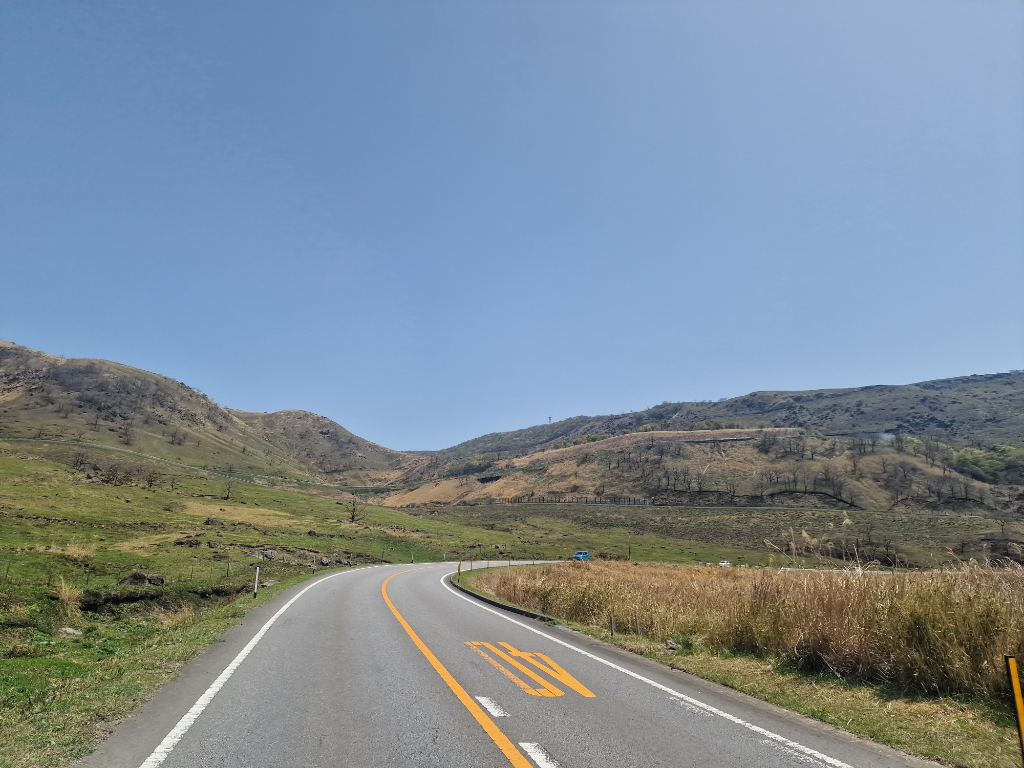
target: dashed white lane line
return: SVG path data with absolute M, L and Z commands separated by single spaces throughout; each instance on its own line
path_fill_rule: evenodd
M 741 719 L 731 714 L 688 696 L 671 688 L 557 638 L 508 616 L 503 612 L 490 607 L 460 593 L 444 582 L 452 573 L 442 576 L 441 585 L 455 596 L 465 600 L 476 607 L 489 612 L 560 645 L 645 683 L 693 706 L 734 723 L 775 742 L 805 755 L 821 761 L 832 768 L 852 768 L 848 764 Z M 526 745 L 521 744 L 522 748 L 527 749 Z
M 140 768 L 155 768 L 164 762 L 178 743 L 211 702 L 215 696 L 281 615 L 304 594 L 314 587 L 334 577 L 345 575 L 366 569 L 360 568 L 352 570 L 339 572 L 322 578 L 304 588 L 273 615 L 216 679 L 141 765 Z M 373 568 L 382 566 L 369 566 Z
M 527 743 L 523 742 L 518 744 L 529 756 L 539 768 L 560 768 L 560 763 L 552 758 L 538 743 Z
M 508 717 L 509 715 L 503 708 L 490 698 L 481 696 L 475 696 L 476 700 L 494 717 Z

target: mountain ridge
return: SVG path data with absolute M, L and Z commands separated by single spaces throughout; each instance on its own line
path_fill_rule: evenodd
M 621 434 L 649 429 L 684 431 L 729 425 L 739 428 L 765 427 L 794 428 L 834 435 L 874 432 L 922 436 L 935 434 L 951 442 L 1024 446 L 1024 370 L 1001 373 L 977 374 L 899 385 L 871 385 L 854 388 L 795 391 L 759 391 L 715 402 L 668 402 L 629 414 L 577 417 L 505 432 L 490 433 L 436 452 L 451 457 L 485 454 L 513 455 L 557 446 L 562 442 L 605 434 Z
M 223 407 L 197 389 L 165 376 L 111 361 L 65 358 L 0 340 L 0 437 L 55 437 L 128 448 L 168 460 L 230 472 L 323 482 L 343 486 L 384 486 L 397 483 L 419 483 L 486 470 L 493 462 L 620 436 L 705 431 L 725 435 L 722 429 L 781 429 L 821 435 L 886 433 L 940 440 L 951 446 L 1024 446 L 1024 371 L 952 377 L 904 385 L 878 385 L 798 391 L 759 391 L 715 402 L 667 402 L 629 414 L 575 417 L 507 432 L 490 433 L 439 451 L 400 452 L 361 438 L 325 416 L 298 409 L 261 413 Z

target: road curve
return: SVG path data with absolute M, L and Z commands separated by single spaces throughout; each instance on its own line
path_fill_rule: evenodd
M 495 609 L 452 589 L 444 580 L 454 565 L 380 566 L 330 574 L 288 592 L 251 613 L 242 624 L 190 665 L 78 766 L 82 768 L 340 768 L 579 768 L 602 765 L 620 768 L 789 768 L 875 768 L 936 766 L 644 659 L 581 635 Z

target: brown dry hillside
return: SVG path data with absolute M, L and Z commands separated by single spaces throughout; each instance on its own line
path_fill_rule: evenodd
M 202 392 L 167 377 L 109 361 L 89 359 L 65 359 L 0 340 L 0 437 L 9 438 L 60 440 L 118 449 L 187 465 L 251 475 L 269 475 L 346 484 L 373 484 L 385 482 L 406 457 L 357 437 L 329 419 L 299 410 L 270 414 L 255 414 L 225 409 Z
M 955 453 L 943 444 L 908 438 L 895 439 L 825 438 L 797 434 L 797 430 L 768 429 L 760 431 L 738 430 L 639 433 L 518 457 L 451 465 L 448 477 L 389 493 L 385 503 L 396 506 L 427 506 L 439 504 L 488 504 L 501 499 L 550 500 L 641 498 L 662 504 L 701 506 L 791 506 L 979 514 L 1009 517 L 1024 515 L 1024 489 L 1017 474 L 1002 483 L 988 483 L 971 474 L 970 459 L 1002 461 L 1004 467 L 1021 461 L 1017 451 L 1009 450 L 997 453 L 969 450 Z M 460 472 L 460 468 L 481 469 L 486 471 Z

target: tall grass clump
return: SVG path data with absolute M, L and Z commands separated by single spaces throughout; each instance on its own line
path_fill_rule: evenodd
M 84 592 L 82 589 L 70 584 L 66 583 L 62 575 L 59 584 L 55 591 L 55 596 L 58 602 L 58 611 L 62 619 L 69 623 L 76 623 L 79 619 L 81 615 L 81 609 L 80 605 Z
M 560 618 L 594 626 L 606 626 L 611 615 L 620 629 L 635 633 L 637 617 L 642 635 L 656 639 L 686 637 L 707 646 L 735 650 L 778 660 L 802 670 L 831 672 L 841 677 L 894 684 L 916 692 L 936 695 L 1005 693 L 1006 685 L 1003 654 L 1024 654 L 1024 569 L 1013 564 L 998 568 L 973 566 L 924 572 L 786 571 L 608 563 L 554 564 L 534 569 L 498 569 L 478 575 L 473 584 L 505 600 Z

